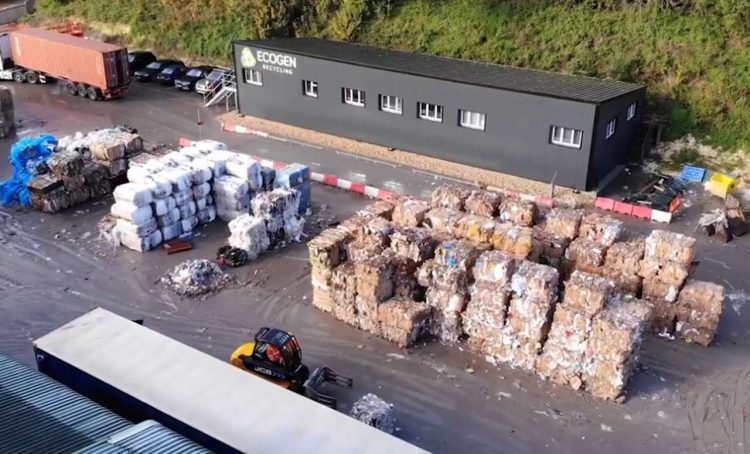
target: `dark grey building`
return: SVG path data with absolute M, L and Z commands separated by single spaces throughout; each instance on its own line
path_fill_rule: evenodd
M 645 88 L 641 85 L 416 54 L 325 40 L 297 39 L 234 41 L 234 61 L 238 79 L 238 101 L 240 113 L 272 120 L 546 182 L 553 180 L 559 185 L 590 190 L 625 160 L 641 119 L 645 101 Z

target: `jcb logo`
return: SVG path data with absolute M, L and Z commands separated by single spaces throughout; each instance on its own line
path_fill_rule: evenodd
M 275 372 L 267 368 L 260 366 L 255 366 L 254 368 L 257 372 L 274 377 L 278 378 L 282 378 L 284 377 L 280 374 Z

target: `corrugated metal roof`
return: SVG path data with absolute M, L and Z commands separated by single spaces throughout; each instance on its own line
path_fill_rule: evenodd
M 125 453 L 132 454 L 210 454 L 210 451 L 180 435 L 166 428 L 155 421 L 146 421 L 137 425 L 112 435 L 107 438 L 76 452 L 75 454 L 121 454 Z
M 113 413 L 44 375 L 5 356 L 0 353 L 0 451 L 18 454 L 26 453 L 35 454 L 42 452 L 70 452 L 88 445 L 95 441 L 132 425 L 129 421 Z
M 311 38 L 282 38 L 278 39 L 237 41 L 240 44 L 351 64 L 382 69 L 426 77 L 532 94 L 597 104 L 643 88 L 639 84 L 506 66 L 392 50 L 350 43 Z

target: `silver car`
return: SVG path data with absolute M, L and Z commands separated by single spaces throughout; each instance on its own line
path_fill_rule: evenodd
M 212 91 L 214 87 L 221 83 L 222 77 L 230 71 L 228 69 L 220 68 L 216 68 L 208 74 L 205 78 L 198 81 L 195 86 L 195 91 L 199 93 L 204 95 Z

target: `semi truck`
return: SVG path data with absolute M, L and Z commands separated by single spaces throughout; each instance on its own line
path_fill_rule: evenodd
M 83 38 L 36 28 L 26 28 L 0 34 L 0 80 L 12 80 L 19 83 L 42 84 L 57 80 L 64 84 L 65 91 L 74 96 L 86 97 L 93 100 L 110 99 L 122 96 L 129 86 L 130 78 L 126 48 Z
M 359 454 L 402 453 L 425 453 L 424 450 L 309 399 L 188 346 L 135 322 L 98 307 L 33 342 L 38 370 L 63 384 L 135 422 L 154 420 L 215 452 L 274 453 L 355 453 Z

